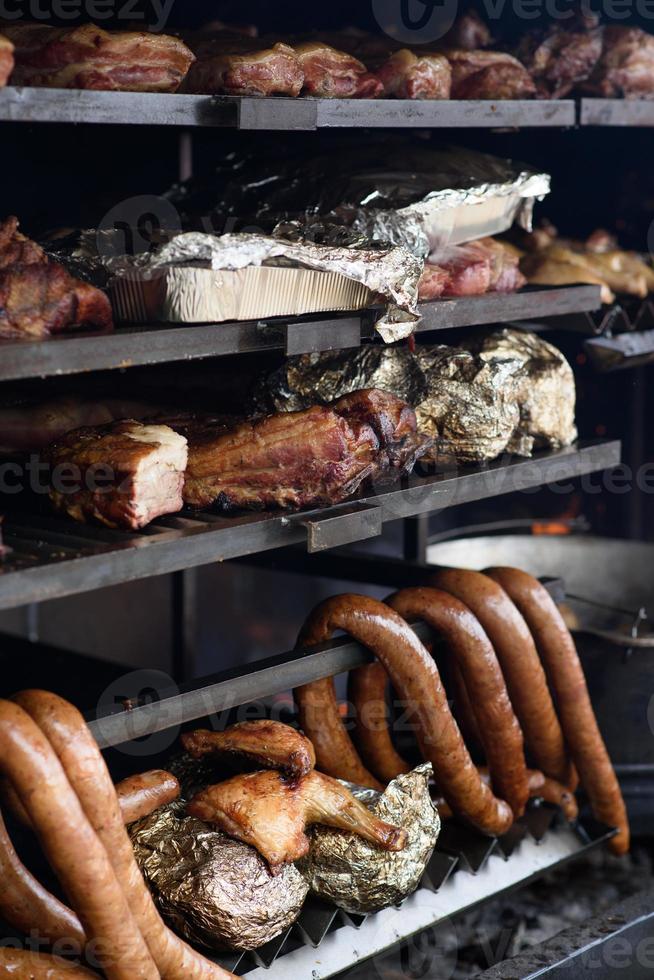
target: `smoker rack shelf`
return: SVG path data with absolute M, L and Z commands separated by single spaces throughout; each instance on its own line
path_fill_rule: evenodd
M 284 131 L 313 131 L 319 128 L 426 128 L 566 127 L 576 125 L 576 108 L 573 100 L 543 101 L 513 100 L 495 102 L 485 101 L 341 100 L 302 98 L 215 97 L 204 95 L 166 94 L 16 87 L 8 86 L 0 92 L 0 121 L 39 123 L 75 123 L 196 127 L 234 127 L 245 130 Z
M 353 916 L 322 903 L 317 911 L 311 904 L 304 909 L 297 922 L 289 931 L 258 951 L 226 958 L 219 962 L 251 980 L 285 980 L 291 975 L 325 980 L 368 958 L 382 954 L 419 931 L 448 926 L 451 918 L 484 902 L 519 887 L 595 849 L 611 837 L 614 831 L 592 821 L 574 827 L 564 824 L 555 808 L 545 806 L 530 808 L 521 822 L 514 827 L 517 844 L 505 852 L 502 839 L 482 839 L 480 835 L 474 835 L 484 852 L 483 860 L 476 870 L 467 868 L 463 855 L 458 849 L 449 852 L 450 840 L 446 841 L 444 850 L 439 843 L 419 889 L 399 906 L 366 916 Z M 452 843 L 456 841 L 457 831 L 468 834 L 463 828 L 452 826 Z M 316 944 L 307 928 L 307 922 L 321 940 Z
M 357 346 L 374 335 L 374 311 L 339 316 L 278 318 L 269 320 L 196 325 L 119 327 L 111 334 L 69 333 L 38 341 L 0 340 L 0 381 L 76 374 L 96 370 L 115 369 L 270 350 L 281 350 L 290 355 Z M 492 293 L 484 296 L 451 298 L 421 304 L 422 319 L 417 326 L 416 333 L 501 322 L 582 315 L 600 307 L 600 287 L 587 285 L 564 287 L 529 287 L 515 294 Z
M 397 484 L 347 504 L 293 514 L 276 512 L 225 517 L 213 513 L 193 512 L 159 519 L 138 534 L 78 524 L 68 519 L 29 513 L 9 513 L 3 526 L 5 543 L 11 550 L 0 566 L 0 610 L 82 592 L 304 542 L 310 552 L 321 551 L 379 535 L 385 522 L 427 513 L 450 506 L 569 479 L 617 465 L 620 460 L 620 441 L 582 442 L 558 451 L 539 451 L 531 459 L 513 458 L 429 476 L 412 475 Z
M 579 121 L 581 126 L 622 127 L 654 127 L 654 100 L 636 100 L 589 98 L 582 98 L 579 103 Z

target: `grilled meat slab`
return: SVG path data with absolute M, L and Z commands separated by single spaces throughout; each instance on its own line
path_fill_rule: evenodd
M 297 54 L 288 44 L 276 43 L 266 46 L 266 42 L 238 36 L 217 34 L 215 35 L 188 35 L 188 42 L 197 58 L 190 70 L 183 86 L 185 92 L 200 94 L 221 94 L 239 96 L 267 96 L 272 95 L 299 96 L 304 82 L 304 74 Z
M 449 62 L 443 55 L 436 53 L 417 53 L 404 48 L 392 53 L 376 67 L 375 74 L 382 84 L 384 96 L 415 100 L 436 100 L 449 99 L 451 91 L 452 72 Z
M 17 85 L 45 87 L 154 92 L 176 92 L 194 59 L 190 49 L 177 37 L 156 33 L 106 31 L 92 24 L 71 28 L 58 28 L 36 23 L 17 23 L 2 27 L 3 32 L 15 46 L 15 67 L 11 82 Z
M 197 508 L 216 505 L 225 509 L 262 509 L 278 507 L 295 508 L 339 503 L 351 497 L 366 480 L 410 470 L 418 458 L 427 450 L 429 439 L 417 433 L 414 411 L 394 395 L 379 391 L 358 391 L 328 406 L 313 406 L 303 411 L 276 414 L 253 420 L 198 419 L 169 421 L 171 425 L 187 437 L 189 444 L 189 458 L 184 494 L 185 503 Z
M 382 94 L 383 88 L 382 83 L 375 75 L 368 71 L 365 65 L 354 56 L 320 41 L 309 41 L 293 45 L 304 75 L 303 92 L 307 95 L 320 98 L 375 98 Z
M 42 338 L 75 326 L 86 326 L 103 329 L 112 329 L 111 307 L 107 296 L 94 286 L 75 279 L 59 264 L 51 262 L 46 264 L 12 265 L 0 270 L 0 337 L 12 338 L 17 337 Z
M 36 264 L 47 264 L 48 259 L 40 246 L 18 231 L 19 223 L 15 216 L 11 216 L 0 222 L 0 270 L 15 264 L 27 265 Z
M 444 53 L 450 63 L 452 71 L 452 90 L 451 94 L 453 99 L 487 100 L 524 99 L 533 97 L 536 93 L 536 87 L 529 73 L 522 63 L 510 54 L 495 51 L 481 50 L 445 49 Z
M 76 429 L 51 447 L 47 454 L 51 477 L 50 498 L 56 509 L 81 522 L 93 520 L 109 526 L 135 530 L 144 526 L 159 516 L 179 511 L 183 507 L 182 489 L 187 458 L 186 440 L 167 426 L 145 424 L 132 420 L 125 420 L 102 427 Z
M 651 98 L 654 94 L 654 35 L 636 27 L 620 26 L 609 26 L 604 29 L 602 53 L 593 72 L 582 88 L 586 93 L 605 98 Z

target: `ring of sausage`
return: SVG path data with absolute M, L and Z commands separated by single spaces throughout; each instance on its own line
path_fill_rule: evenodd
M 503 834 L 513 822 L 513 812 L 506 801 L 497 798 L 483 782 L 469 755 L 458 728 L 451 714 L 436 665 L 408 624 L 388 606 L 365 596 L 348 594 L 327 599 L 312 611 L 300 634 L 300 645 L 316 644 L 328 640 L 336 630 L 343 630 L 374 653 L 383 664 L 399 697 L 412 706 L 418 741 L 424 758 L 432 763 L 436 777 L 448 801 L 456 813 L 484 832 L 491 834 Z M 338 776 L 343 744 L 358 759 L 339 714 L 331 678 L 295 689 L 302 728 L 315 745 L 318 767 Z
M 619 830 L 609 843 L 610 850 L 619 855 L 628 852 L 630 836 L 627 813 L 618 781 L 595 718 L 583 671 L 573 639 L 558 609 L 548 592 L 536 578 L 520 570 L 502 567 L 485 570 L 486 574 L 499 583 L 515 604 L 529 626 L 554 696 L 564 736 L 595 816 L 599 820 Z

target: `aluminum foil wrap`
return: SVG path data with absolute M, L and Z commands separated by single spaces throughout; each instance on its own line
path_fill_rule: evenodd
M 389 784 L 383 794 L 367 789 L 351 787 L 352 792 L 381 819 L 408 831 L 408 843 L 404 850 L 397 852 L 386 852 L 355 835 L 318 826 L 311 830 L 312 845 L 309 855 L 297 864 L 315 893 L 349 912 L 362 914 L 375 911 L 396 904 L 416 889 L 435 846 L 440 832 L 440 819 L 429 794 L 429 780 L 432 774 L 431 763 L 423 763 L 408 774 L 399 776 Z
M 111 270 L 118 275 L 153 276 L 163 267 L 189 263 L 202 264 L 214 270 L 237 270 L 250 266 L 290 264 L 321 271 L 337 273 L 362 284 L 386 302 L 386 309 L 375 324 L 377 330 L 386 343 L 411 335 L 415 322 L 420 318 L 417 307 L 418 284 L 423 268 L 423 262 L 403 247 L 379 247 L 369 242 L 367 248 L 325 245 L 303 240 L 294 240 L 260 234 L 234 233 L 219 236 L 197 232 L 179 234 L 152 253 L 144 253 L 133 258 L 126 257 L 122 264 L 113 261 Z
M 323 400 L 328 401 L 361 388 L 377 387 L 397 394 L 415 408 L 419 429 L 435 439 L 433 452 L 422 461 L 470 463 L 491 460 L 505 452 L 529 457 L 534 448 L 559 448 L 575 441 L 575 388 L 573 372 L 561 353 L 538 335 L 507 328 L 469 340 L 465 346 L 424 345 L 412 353 L 403 346 L 387 348 L 370 346 L 351 351 L 336 351 L 290 358 L 281 369 L 262 381 L 254 395 L 259 409 L 297 410 Z
M 184 813 L 185 801 L 177 801 L 128 827 L 137 862 L 154 896 L 157 906 L 175 931 L 190 941 L 217 950 L 246 950 L 259 948 L 289 927 L 298 917 L 309 889 L 308 884 L 294 865 L 287 865 L 276 876 L 272 875 L 265 861 L 254 848 L 233 839 Z

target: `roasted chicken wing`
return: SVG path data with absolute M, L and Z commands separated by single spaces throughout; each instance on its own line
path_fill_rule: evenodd
M 309 851 L 310 842 L 305 829 L 314 824 L 322 824 L 354 833 L 388 851 L 401 851 L 406 845 L 406 831 L 380 821 L 337 780 L 313 770 L 296 783 L 288 782 L 279 772 L 267 771 L 237 776 L 225 782 L 210 787 L 196 795 L 186 809 L 190 815 L 218 827 L 226 833 L 256 848 L 268 862 L 274 872 L 284 863 L 298 860 Z
M 220 733 L 206 730 L 198 730 L 181 735 L 181 740 L 184 748 L 195 760 L 206 757 L 253 764 L 258 768 L 275 769 L 294 779 L 299 779 L 315 767 L 315 752 L 310 740 L 293 728 L 280 722 L 269 720 L 236 723 Z

